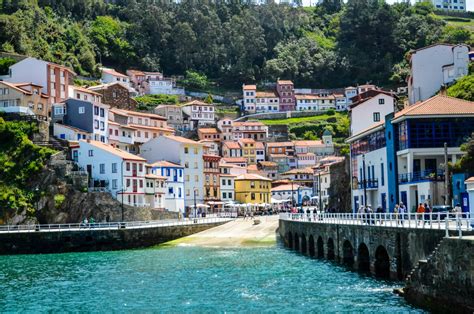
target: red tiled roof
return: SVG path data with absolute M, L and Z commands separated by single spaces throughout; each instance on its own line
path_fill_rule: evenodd
M 277 163 L 269 161 L 260 161 L 259 164 L 263 167 L 277 167 L 278 165 Z
M 290 80 L 279 80 L 278 79 L 277 84 L 285 84 L 283 85 L 289 84 L 293 85 L 293 82 Z
M 283 184 L 272 188 L 271 191 L 274 192 L 288 191 L 292 191 L 292 189 L 295 193 L 295 195 L 297 191 L 300 186 L 299 184 Z
M 376 90 L 369 90 L 359 94 L 358 95 L 351 98 L 352 103 L 350 106 L 351 109 L 359 105 L 360 104 L 365 102 L 375 97 L 380 94 L 384 94 L 388 96 L 393 96 L 391 97 L 397 98 L 395 94 L 390 92 L 385 91 L 378 89 L 374 89 Z
M 395 122 L 407 117 L 426 116 L 459 116 L 474 115 L 474 102 L 469 101 L 447 96 L 443 95 L 437 95 L 424 101 L 407 107 L 396 113 L 392 121 Z
M 295 174 L 313 174 L 313 169 L 310 167 L 306 168 L 298 168 L 292 169 L 282 174 L 282 175 Z
M 128 110 L 115 108 L 113 108 L 109 110 L 113 113 L 117 113 L 123 115 L 128 115 L 139 116 L 148 117 L 154 119 L 166 121 L 167 119 L 164 117 L 156 114 L 141 112 Z
M 278 96 L 273 92 L 265 91 L 261 91 L 263 92 L 257 92 L 256 95 L 257 98 L 278 98 Z
M 102 72 L 115 76 L 123 77 L 127 78 L 128 76 L 118 72 L 113 69 L 103 68 L 102 67 Z
M 243 174 L 239 176 L 234 180 L 257 180 L 266 181 L 270 181 L 272 180 L 265 177 L 255 174 Z
M 125 151 L 119 149 L 107 144 L 98 141 L 90 140 L 84 141 L 86 140 L 81 140 L 80 143 L 87 143 L 98 148 L 108 152 L 117 156 L 123 159 L 130 160 L 142 161 L 145 162 L 146 160 L 140 156 L 134 155 Z
M 270 148 L 275 147 L 281 147 L 294 146 L 293 142 L 270 142 L 266 143 L 266 146 Z
M 168 167 L 183 168 L 183 166 L 164 160 L 160 161 L 158 161 L 154 163 L 150 164 L 150 166 L 155 167 Z
M 223 161 L 229 163 L 247 163 L 247 160 L 245 158 L 241 157 L 226 157 L 222 158 Z
M 243 90 L 256 90 L 257 88 L 257 86 L 255 85 L 245 85 L 244 83 L 243 88 Z
M 240 146 L 238 142 L 227 141 L 223 143 L 223 146 L 225 146 L 229 149 L 240 149 Z
M 216 134 L 220 132 L 215 128 L 200 128 L 199 127 L 198 132 L 209 134 Z
M 172 135 L 167 135 L 163 137 L 185 144 L 203 145 L 203 144 L 193 140 L 188 139 L 183 137 Z

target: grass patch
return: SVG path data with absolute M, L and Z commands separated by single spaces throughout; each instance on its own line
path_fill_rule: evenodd
M 284 125 L 299 124 L 304 123 L 319 122 L 326 121 L 327 119 L 332 117 L 339 118 L 343 115 L 339 113 L 337 113 L 333 115 L 323 114 L 314 116 L 306 117 L 301 117 L 285 119 L 263 120 L 259 120 L 266 125 Z
M 462 27 L 464 27 L 468 29 L 472 32 L 474 32 L 474 19 L 470 18 L 459 17 L 445 16 L 438 16 L 445 21 L 450 25 Z

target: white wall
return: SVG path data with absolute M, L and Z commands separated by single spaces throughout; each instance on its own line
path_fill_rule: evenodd
M 394 112 L 394 98 L 385 94 L 378 94 L 378 95 L 358 105 L 351 109 L 351 135 L 354 135 L 376 123 L 377 123 L 374 119 L 374 113 L 380 113 L 380 121 L 385 121 L 385 116 L 390 113 Z M 379 104 L 379 100 L 384 99 L 384 104 Z
M 29 57 L 15 64 L 10 67 L 12 76 L 8 77 L 5 77 L 5 81 L 15 83 L 19 83 L 30 82 L 36 84 L 41 85 L 43 93 L 48 93 L 47 79 L 48 75 L 47 70 L 47 62 L 33 58 Z

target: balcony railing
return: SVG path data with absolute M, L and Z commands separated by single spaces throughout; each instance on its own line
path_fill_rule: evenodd
M 377 189 L 379 185 L 378 184 L 378 179 L 372 179 L 370 180 L 366 180 L 365 183 L 365 188 L 368 189 Z M 360 189 L 364 189 L 364 181 L 362 181 L 358 183 L 358 188 Z
M 399 174 L 398 181 L 398 183 L 409 183 L 413 182 L 430 181 L 444 181 L 445 178 L 443 169 L 439 169 L 435 170 L 427 170 L 409 173 Z

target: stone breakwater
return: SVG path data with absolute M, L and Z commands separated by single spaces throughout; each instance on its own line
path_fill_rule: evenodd
M 221 225 L 225 221 L 182 225 L 151 226 L 151 227 L 115 229 L 102 229 L 86 228 L 77 230 L 59 231 L 20 232 L 0 233 L 0 254 L 25 254 L 99 251 L 129 249 L 149 247 L 206 230 Z
M 418 265 L 407 278 L 404 296 L 408 302 L 435 312 L 445 312 L 470 313 L 474 313 L 474 236 L 469 236 L 461 239 L 457 238 L 444 238 L 430 256 L 425 260 L 421 260 Z

